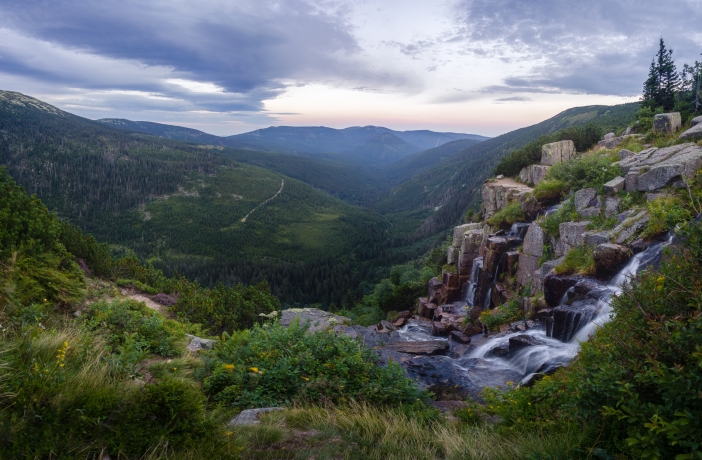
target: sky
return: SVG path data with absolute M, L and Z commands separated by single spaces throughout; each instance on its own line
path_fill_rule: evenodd
M 186 126 L 219 135 L 232 135 L 274 125 L 343 127 L 375 124 L 399 130 L 427 129 L 493 136 L 542 121 L 570 107 L 603 104 L 618 104 L 637 100 L 650 63 L 662 36 L 679 66 L 702 59 L 702 0 L 590 0 L 583 2 L 560 0 L 279 0 L 81 0 L 0 0 L 0 89 L 22 92 L 84 117 L 144 120 Z

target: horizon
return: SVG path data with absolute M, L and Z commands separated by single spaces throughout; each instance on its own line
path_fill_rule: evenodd
M 381 126 L 400 131 L 425 129 L 440 132 L 470 133 L 493 137 L 552 117 L 568 108 L 593 105 L 613 105 L 637 101 L 660 36 L 673 51 L 678 68 L 697 59 L 702 48 L 702 34 L 685 33 L 702 20 L 702 10 L 694 0 L 683 1 L 670 10 L 652 0 L 636 3 L 600 0 L 586 4 L 564 4 L 548 0 L 533 2 L 514 0 L 446 0 L 432 4 L 386 0 L 371 4 L 354 0 L 323 2 L 292 0 L 284 2 L 243 0 L 233 4 L 212 0 L 194 6 L 180 0 L 154 6 L 130 0 L 87 5 L 71 0 L 48 4 L 32 0 L 0 5 L 0 83 L 4 87 L 29 94 L 69 112 L 92 119 L 121 118 L 187 127 L 222 137 L 274 126 L 323 126 L 338 129 L 360 125 Z

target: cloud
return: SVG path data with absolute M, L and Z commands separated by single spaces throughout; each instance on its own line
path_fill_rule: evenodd
M 527 97 L 513 96 L 515 97 L 510 97 L 495 99 L 494 101 L 495 103 L 514 102 L 529 102 L 534 100 L 532 99 Z
M 118 103 L 109 91 L 132 91 L 129 97 L 121 96 L 140 107 L 154 110 L 261 111 L 265 100 L 277 97 L 289 86 L 313 80 L 352 82 L 359 86 L 378 87 L 404 85 L 409 79 L 400 73 L 376 68 L 365 62 L 348 21 L 348 9 L 342 3 L 318 2 L 314 5 L 303 0 L 240 0 L 233 2 L 210 0 L 194 2 L 183 0 L 145 2 L 136 0 L 94 2 L 26 0 L 22 2 L 5 2 L 0 5 L 0 73 L 63 86 L 63 92 L 70 93 L 69 88 L 79 88 L 87 93 L 86 102 L 98 105 Z
M 702 40 L 697 32 L 702 18 L 702 8 L 698 0 L 680 0 L 673 9 L 667 4 L 652 0 L 593 0 L 586 2 L 566 2 L 559 0 L 460 0 L 456 7 L 457 20 L 452 40 L 464 42 L 464 52 L 480 56 L 500 56 L 504 59 L 515 59 L 523 63 L 532 62 L 522 74 L 505 78 L 503 87 L 516 92 L 532 88 L 532 92 L 560 91 L 574 93 L 631 96 L 639 93 L 651 58 L 656 51 L 659 37 L 663 36 L 668 46 L 673 48 L 679 64 L 694 60 L 702 49 Z

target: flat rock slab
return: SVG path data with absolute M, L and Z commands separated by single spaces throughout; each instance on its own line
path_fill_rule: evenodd
M 271 412 L 285 410 L 281 407 L 270 407 L 266 408 L 248 409 L 243 411 L 231 420 L 228 424 L 230 426 L 249 426 L 256 425 L 260 424 L 259 415 L 262 414 Z
M 428 341 L 397 342 L 385 346 L 384 348 L 391 351 L 408 354 L 425 356 L 429 356 L 445 354 L 449 349 L 450 347 L 447 341 L 441 340 L 430 340 Z
M 336 315 L 322 310 L 311 308 L 303 308 L 301 309 L 294 309 L 282 310 L 281 315 L 280 322 L 284 327 L 288 327 L 299 318 L 299 324 L 302 326 L 309 324 L 308 332 L 315 332 L 325 330 L 333 329 L 337 326 L 342 325 L 350 325 L 353 321 L 349 318 Z

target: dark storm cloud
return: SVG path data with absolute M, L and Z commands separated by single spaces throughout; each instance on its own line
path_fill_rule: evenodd
M 383 79 L 348 59 L 360 50 L 351 33 L 343 10 L 314 6 L 302 0 L 244 0 L 235 2 L 145 1 L 97 2 L 27 0 L 0 3 L 0 27 L 18 34 L 79 52 L 111 59 L 133 62 L 138 65 L 171 69 L 172 77 L 214 84 L 224 90 L 225 96 L 188 92 L 157 77 L 118 82 L 96 77 L 89 72 L 68 77 L 52 70 L 56 62 L 28 63 L 27 56 L 33 50 L 8 50 L 0 44 L 0 71 L 47 81 L 68 83 L 88 89 L 113 89 L 153 92 L 170 97 L 183 98 L 206 110 L 260 110 L 262 99 L 276 96 L 284 87 L 283 79 L 319 79 L 340 77 L 367 83 Z M 238 93 L 235 98 L 226 93 Z
M 680 65 L 698 59 L 702 46 L 700 27 L 702 20 L 702 3 L 698 0 L 683 0 L 672 3 L 653 0 L 589 0 L 583 3 L 560 0 L 462 0 L 457 7 L 459 25 L 450 37 L 451 41 L 463 41 L 466 45 L 466 51 L 479 55 L 512 56 L 516 61 L 540 62 L 526 74 L 505 79 L 503 87 L 516 91 L 549 92 L 553 90 L 578 93 L 617 95 L 634 95 L 639 93 L 651 59 L 657 50 L 658 38 L 662 36 L 668 46 L 675 50 L 674 56 Z

